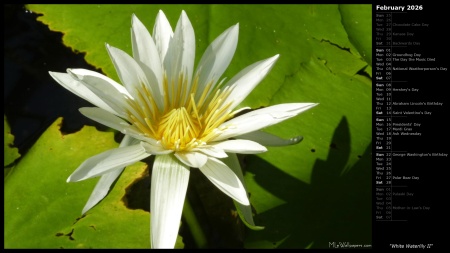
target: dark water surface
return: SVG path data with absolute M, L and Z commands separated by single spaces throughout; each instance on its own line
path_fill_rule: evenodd
M 15 137 L 14 145 L 18 148 L 22 155 L 30 148 L 41 134 L 59 117 L 64 117 L 62 131 L 68 133 L 77 131 L 84 125 L 97 125 L 96 123 L 88 119 L 78 112 L 78 108 L 93 105 L 66 90 L 50 77 L 47 71 L 65 72 L 67 68 L 82 68 L 94 70 L 96 69 L 85 62 L 83 54 L 73 52 L 71 49 L 62 44 L 62 33 L 51 32 L 47 26 L 36 20 L 38 15 L 29 11 L 22 5 L 5 5 L 4 15 L 4 112 L 10 124 L 12 133 Z

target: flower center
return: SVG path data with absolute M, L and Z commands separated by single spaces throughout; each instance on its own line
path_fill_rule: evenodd
M 186 107 L 182 107 L 177 109 L 173 109 L 162 117 L 157 130 L 157 134 L 164 148 L 174 150 L 183 150 L 192 148 L 198 145 L 196 141 L 199 136 L 200 130 L 200 122 L 187 112 Z
M 150 137 L 160 142 L 163 148 L 176 151 L 188 151 L 200 145 L 204 145 L 217 136 L 220 132 L 219 126 L 235 114 L 230 110 L 231 102 L 225 102 L 231 92 L 232 88 L 227 88 L 220 90 L 217 86 L 213 88 L 211 83 L 202 88 L 202 92 L 196 96 L 196 92 L 198 85 L 198 79 L 194 79 L 193 83 L 189 88 L 185 79 L 177 85 L 169 85 L 166 78 L 164 81 L 164 104 L 163 108 L 158 108 L 152 93 L 143 85 L 136 90 L 134 99 L 127 100 L 129 106 L 127 111 L 128 121 L 145 136 Z

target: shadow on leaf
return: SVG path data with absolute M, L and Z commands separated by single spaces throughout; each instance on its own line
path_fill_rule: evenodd
M 256 224 L 267 227 L 262 231 L 249 231 L 246 241 L 246 247 L 269 247 L 264 243 L 271 243 L 270 247 L 279 248 L 328 248 L 333 247 L 332 243 L 371 244 L 371 161 L 371 144 L 368 145 L 364 153 L 352 167 L 346 167 L 350 156 L 350 138 L 348 122 L 344 116 L 334 133 L 327 160 L 317 160 L 312 171 L 310 184 L 305 183 L 280 170 L 257 156 L 249 156 L 247 162 L 248 166 L 246 170 L 255 174 L 255 182 L 269 192 L 286 203 L 268 210 L 255 216 Z

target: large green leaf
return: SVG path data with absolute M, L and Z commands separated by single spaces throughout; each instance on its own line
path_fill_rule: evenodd
M 367 33 L 367 27 L 372 27 L 372 9 L 370 5 L 358 5 L 344 4 L 339 6 L 340 11 L 342 16 L 342 22 L 348 34 L 350 40 L 355 46 L 358 50 L 361 55 L 371 67 L 372 65 L 372 33 Z
M 127 167 L 107 197 L 89 212 L 82 216 L 81 211 L 89 196 L 97 180 L 93 179 L 75 183 L 66 183 L 67 177 L 86 159 L 105 150 L 117 147 L 112 132 L 99 132 L 93 127 L 85 127 L 80 131 L 74 134 L 62 135 L 59 129 L 62 121 L 61 117 L 47 130 L 14 168 L 5 180 L 4 207 L 5 223 L 4 230 L 5 248 L 150 248 L 149 231 L 150 213 L 139 208 L 135 210 L 127 207 L 127 190 L 140 178 L 148 176 L 147 164 L 140 163 Z M 176 246 L 182 247 L 181 240 Z
M 225 29 L 239 21 L 240 30 L 238 47 L 230 66 L 224 76 L 230 78 L 240 70 L 256 61 L 280 54 L 280 59 L 268 76 L 249 96 L 241 105 L 255 108 L 289 102 L 319 102 L 318 106 L 292 119 L 267 129 L 267 131 L 287 138 L 299 134 L 305 138 L 301 144 L 282 148 L 269 148 L 269 152 L 258 156 L 249 156 L 246 163 L 248 189 L 256 212 L 257 225 L 266 226 L 264 231 L 248 231 L 245 241 L 247 247 L 269 248 L 274 247 L 327 247 L 326 241 L 336 235 L 343 240 L 370 243 L 370 203 L 370 172 L 371 120 L 371 78 L 358 74 L 370 70 L 367 58 L 367 44 L 352 39 L 362 34 L 365 39 L 371 34 L 371 26 L 362 21 L 354 32 L 348 23 L 356 13 L 331 5 L 29 5 L 28 9 L 44 14 L 39 19 L 55 31 L 62 31 L 64 43 L 78 51 L 86 53 L 86 60 L 117 80 L 117 76 L 104 48 L 105 42 L 131 53 L 130 30 L 131 14 L 135 13 L 151 31 L 159 8 L 163 10 L 174 27 L 182 9 L 186 10 L 195 30 L 197 45 L 196 49 L 197 61 L 209 43 Z M 354 201 L 351 210 L 337 200 L 332 201 L 331 196 Z M 359 5 L 369 16 L 370 5 Z M 359 211 L 353 220 L 354 209 Z M 370 17 L 363 16 L 365 21 Z

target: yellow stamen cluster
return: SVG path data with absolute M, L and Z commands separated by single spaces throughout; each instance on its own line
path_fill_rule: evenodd
M 212 88 L 212 83 L 207 84 L 202 93 L 195 96 L 198 85 L 198 77 L 193 80 L 190 86 L 182 74 L 176 86 L 173 82 L 169 83 L 164 77 L 163 88 L 163 98 L 164 108 L 158 108 L 157 104 L 154 97 L 156 94 L 143 85 L 136 89 L 134 100 L 127 100 L 130 106 L 128 109 L 128 120 L 139 130 L 145 135 L 159 141 L 164 148 L 176 151 L 188 151 L 200 145 L 203 145 L 219 134 L 217 129 L 222 123 L 234 116 L 230 109 L 231 102 L 224 104 L 232 89 L 228 87 L 220 91 L 217 86 Z

